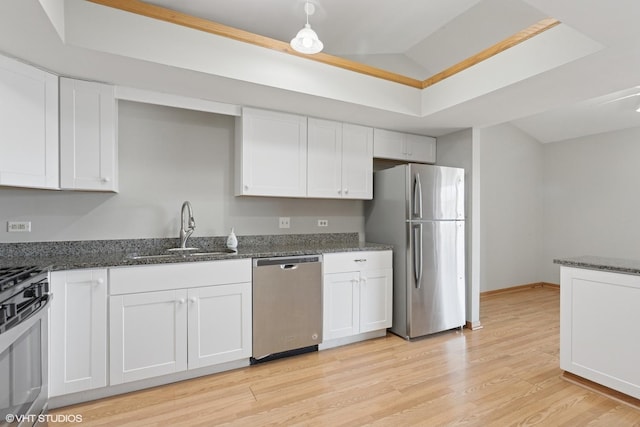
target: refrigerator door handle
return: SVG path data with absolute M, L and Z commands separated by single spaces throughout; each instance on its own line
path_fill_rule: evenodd
M 413 215 L 418 218 L 422 218 L 422 189 L 421 185 L 420 174 L 416 173 L 414 180 L 413 204 Z
M 423 273 L 423 261 L 422 250 L 423 246 L 422 229 L 422 224 L 415 224 L 413 229 L 414 233 L 414 248 L 413 252 L 414 258 L 414 273 L 416 282 L 415 286 L 418 290 L 421 286 L 421 284 Z

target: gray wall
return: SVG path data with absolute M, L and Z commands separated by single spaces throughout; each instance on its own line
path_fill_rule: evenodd
M 177 237 L 179 229 L 179 211 L 183 200 L 191 200 L 197 222 L 194 236 L 226 235 L 233 226 L 239 235 L 331 232 L 364 232 L 362 201 L 233 197 L 233 169 L 234 117 L 130 102 L 119 102 L 119 136 L 120 190 L 119 194 L 103 193 L 0 188 L 0 242 L 44 241 L 165 237 Z M 7 233 L 6 221 L 32 221 L 32 233 Z M 291 228 L 287 230 L 278 228 L 278 216 L 291 216 Z M 329 227 L 317 228 L 317 219 L 328 219 Z
M 479 146 L 481 167 L 480 192 L 481 205 L 480 210 L 481 233 L 480 238 L 481 280 L 480 291 L 486 291 L 542 281 L 537 271 L 540 264 L 543 230 L 542 223 L 542 175 L 543 145 L 536 140 L 510 124 L 504 124 L 479 130 L 480 138 Z
M 543 152 L 543 210 L 542 222 L 544 231 L 543 254 L 540 266 L 541 280 L 559 283 L 559 266 L 552 264 L 553 258 L 587 255 L 640 259 L 640 227 L 638 223 L 640 216 L 640 168 L 637 163 L 640 158 L 640 127 L 580 138 L 545 145 Z

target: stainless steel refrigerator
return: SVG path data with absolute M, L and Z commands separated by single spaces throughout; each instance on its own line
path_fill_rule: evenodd
M 418 164 L 401 165 L 374 173 L 374 199 L 365 205 L 365 236 L 367 241 L 394 245 L 393 322 L 390 330 L 397 335 L 409 339 L 463 326 L 465 322 L 465 260 L 464 169 Z

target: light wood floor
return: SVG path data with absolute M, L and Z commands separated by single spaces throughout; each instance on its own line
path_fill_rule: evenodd
M 412 342 L 393 336 L 267 363 L 233 371 L 52 411 L 52 414 L 79 414 L 83 416 L 82 426 L 223 425 L 255 426 L 276 425 L 343 426 L 373 425 L 382 426 L 426 426 L 455 425 L 488 426 L 529 425 L 554 426 L 640 426 L 640 411 L 563 380 L 559 366 L 559 291 L 554 289 L 541 287 L 483 297 L 481 301 L 481 321 L 485 328 L 478 330 L 452 331 Z

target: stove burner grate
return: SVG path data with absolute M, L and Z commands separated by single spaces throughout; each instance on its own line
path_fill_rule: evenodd
M 0 267 L 0 293 L 17 285 L 43 272 L 43 268 L 36 266 L 20 266 L 18 267 Z

